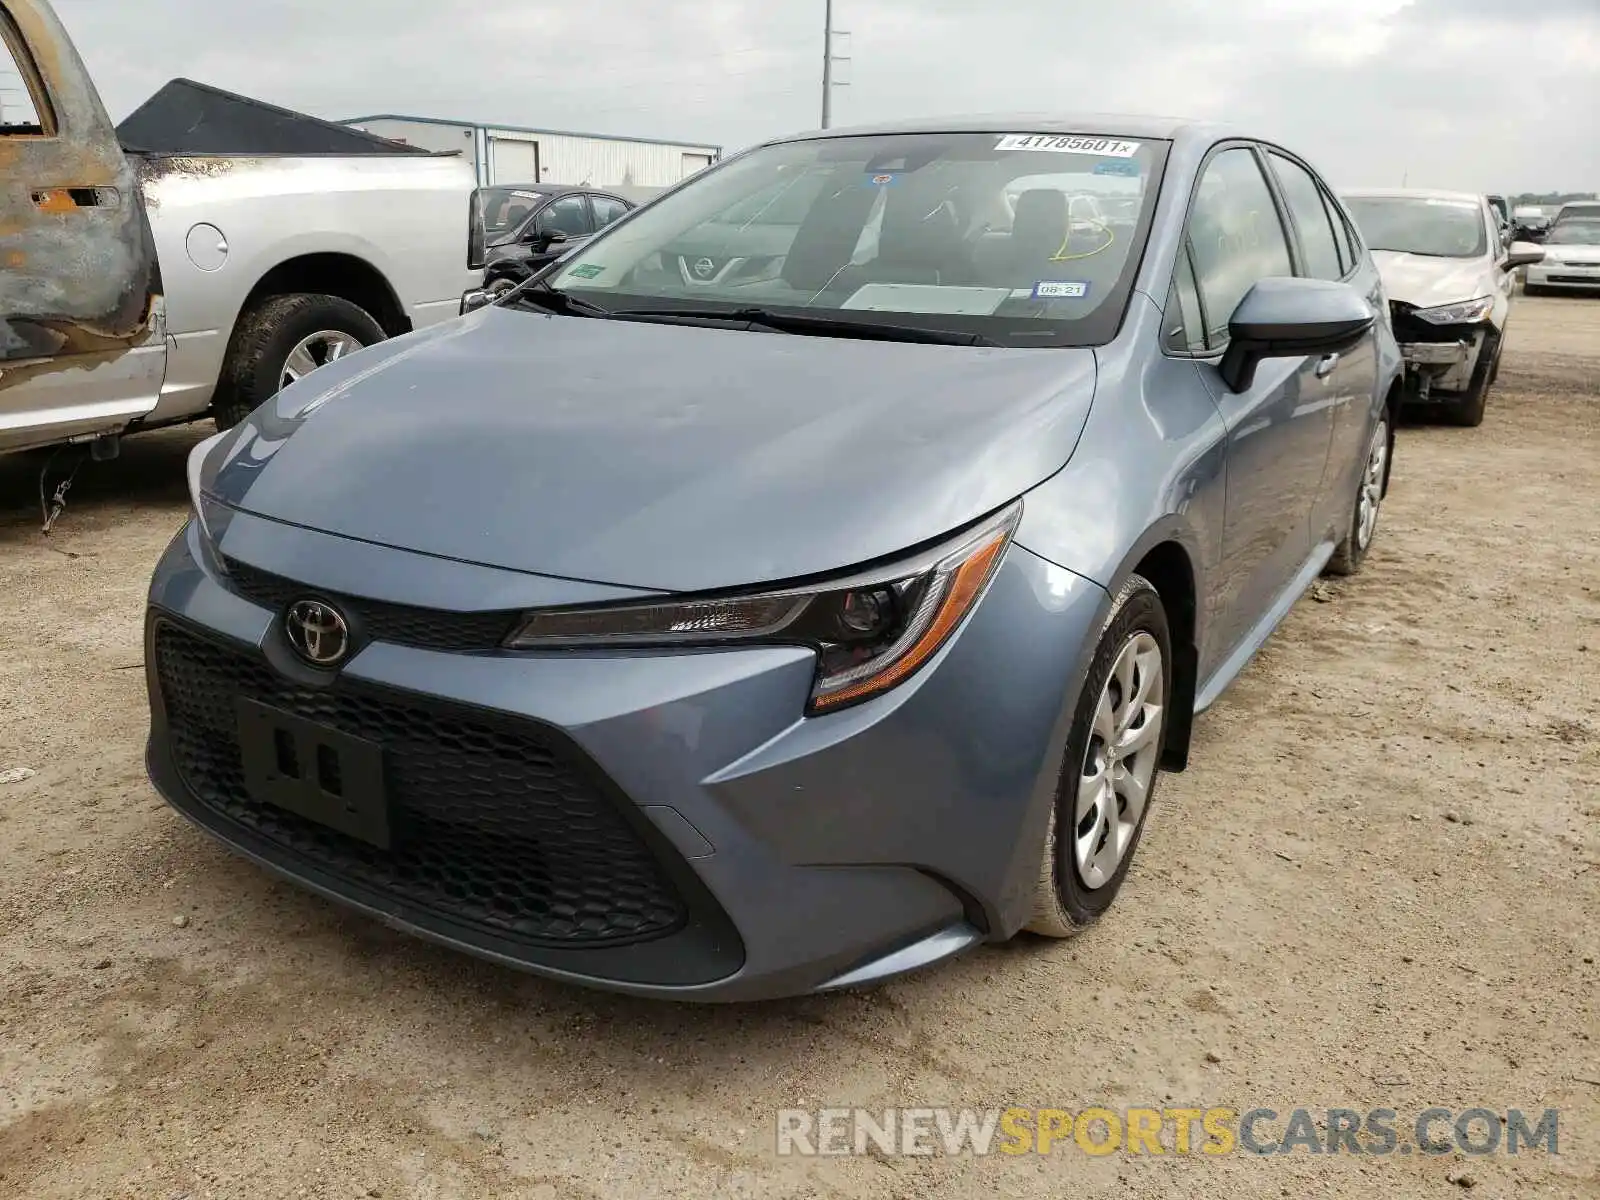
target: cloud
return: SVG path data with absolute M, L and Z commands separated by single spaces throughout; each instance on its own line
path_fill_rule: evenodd
M 1600 188 L 1600 2 L 1551 0 L 1516 6 L 1497 0 L 1124 0 L 1102 5 L 1037 0 L 836 0 L 838 25 L 851 31 L 851 84 L 835 94 L 839 124 L 953 112 L 1115 110 L 1222 118 L 1282 139 L 1343 182 L 1410 183 L 1502 191 Z M 480 0 L 467 7 L 415 0 L 54 0 L 115 114 L 123 115 L 173 75 L 184 75 L 326 117 L 388 111 L 740 145 L 818 123 L 822 0 L 608 0 L 603 6 Z

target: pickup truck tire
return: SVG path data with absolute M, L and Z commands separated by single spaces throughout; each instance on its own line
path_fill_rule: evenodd
M 386 338 L 376 319 L 354 303 L 336 296 L 319 294 L 291 294 L 266 298 L 245 311 L 237 323 L 213 403 L 213 417 L 218 428 L 226 431 L 246 419 L 255 409 L 278 392 L 289 355 L 304 340 L 322 332 L 345 334 L 365 348 Z

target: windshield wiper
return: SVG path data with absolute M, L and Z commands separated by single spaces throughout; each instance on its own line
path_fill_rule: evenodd
M 512 303 L 525 304 L 563 314 L 590 317 L 609 317 L 613 315 L 613 311 L 566 292 L 555 290 L 544 283 L 531 287 L 520 288 L 512 299 Z
M 785 313 L 763 308 L 747 306 L 729 310 L 653 308 L 615 310 L 605 314 L 613 318 L 668 323 L 741 323 L 750 328 L 793 334 L 847 337 L 861 339 L 949 345 L 992 346 L 1001 344 L 978 333 L 888 324 L 817 315 Z

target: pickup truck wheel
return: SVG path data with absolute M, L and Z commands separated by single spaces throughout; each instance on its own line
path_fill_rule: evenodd
M 220 430 L 234 427 L 289 383 L 326 364 L 386 338 L 375 318 L 350 301 L 331 295 L 293 294 L 267 298 L 246 311 L 239 319 L 213 405 L 214 420 Z

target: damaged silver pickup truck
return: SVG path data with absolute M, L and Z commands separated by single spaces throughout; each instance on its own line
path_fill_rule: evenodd
M 474 169 L 458 155 L 436 155 L 183 80 L 173 81 L 115 128 L 65 30 L 45 0 L 0 0 L 0 69 L 21 76 L 24 104 L 0 107 L 0 453 L 72 442 L 90 443 L 97 458 L 111 456 L 124 433 L 211 417 L 227 428 L 298 376 L 366 345 L 456 316 L 461 294 L 481 277 L 468 266 Z
M 1376 189 L 1346 192 L 1343 197 L 1370 250 L 1388 295 L 1393 328 L 1404 358 L 1406 402 L 1430 407 L 1454 425 L 1478 426 L 1483 420 L 1488 393 L 1496 378 L 1518 268 L 1542 261 L 1545 251 L 1535 244 L 1511 241 L 1510 228 L 1502 222 L 1490 197 L 1465 193 L 1411 189 Z

